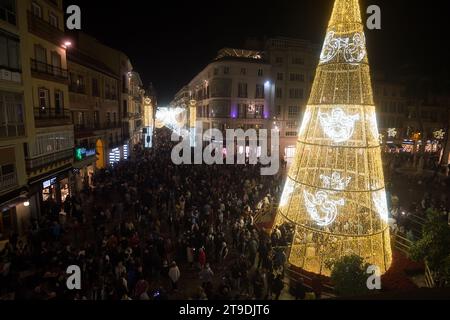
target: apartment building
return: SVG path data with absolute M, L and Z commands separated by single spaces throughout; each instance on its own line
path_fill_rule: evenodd
M 1 79 L 0 84 L 0 146 L 2 171 L 1 175 L 0 232 L 4 237 L 12 231 L 20 233 L 26 230 L 30 217 L 38 217 L 41 203 L 48 200 L 61 204 L 70 193 L 69 177 L 73 160 L 74 133 L 69 105 L 67 64 L 66 55 L 66 41 L 64 33 L 64 16 L 61 0 L 25 0 L 21 1 L 5 0 L 0 4 L 0 58 Z
M 186 86 L 179 91 L 171 105 L 175 106 L 188 107 L 191 100 L 196 100 L 196 120 L 202 123 L 204 131 L 212 128 L 221 130 L 225 138 L 225 130 L 230 128 L 235 129 L 240 128 L 244 130 L 251 129 L 259 130 L 265 128 L 272 129 L 271 117 L 274 113 L 272 100 L 274 96 L 274 86 L 271 80 L 271 66 L 264 58 L 262 52 L 241 49 L 225 48 L 220 50 L 216 58 L 210 63 Z M 251 151 L 247 147 L 246 154 Z M 242 154 L 245 150 L 239 150 Z
M 383 142 L 386 143 L 387 141 L 401 143 L 401 139 L 405 138 L 408 134 L 408 130 L 406 125 L 406 121 L 408 116 L 408 111 L 409 101 L 406 93 L 407 91 L 407 85 L 399 81 L 388 80 L 384 74 L 376 74 L 373 78 L 373 90 L 374 100 L 376 107 L 378 122 L 379 133 L 384 137 Z M 396 132 L 396 136 L 390 136 L 391 132 Z
M 74 174 L 76 190 L 80 190 L 83 186 L 92 184 L 92 176 L 96 169 L 105 169 L 110 161 L 116 162 L 115 150 L 123 148 L 123 141 L 120 118 L 119 84 L 120 80 L 119 75 L 115 73 L 101 61 L 84 53 L 82 47 L 77 46 L 68 51 L 69 71 L 69 90 L 72 116 L 75 134 L 75 151 Z M 123 150 L 118 159 L 123 159 L 127 150 Z
M 271 65 L 271 80 L 275 86 L 275 94 L 274 105 L 275 113 L 273 119 L 275 125 L 280 131 L 280 150 L 281 156 L 289 162 L 294 157 L 296 148 L 298 132 L 309 97 L 316 70 L 320 48 L 308 41 L 290 38 L 277 37 L 268 39 L 265 44 L 265 50 L 268 60 Z

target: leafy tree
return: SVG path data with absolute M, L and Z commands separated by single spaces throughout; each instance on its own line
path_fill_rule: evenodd
M 416 261 L 426 261 L 430 269 L 436 273 L 438 282 L 440 282 L 440 285 L 450 284 L 450 226 L 443 220 L 441 215 L 437 211 L 429 210 L 427 212 L 428 219 L 423 228 L 423 233 L 422 238 L 414 243 L 410 251 L 410 257 Z
M 327 267 L 331 269 L 331 278 L 335 286 L 335 290 L 339 295 L 348 296 L 355 296 L 368 294 L 370 292 L 367 286 L 368 275 L 366 272 L 369 265 L 364 263 L 364 259 L 357 255 L 349 255 L 327 263 Z

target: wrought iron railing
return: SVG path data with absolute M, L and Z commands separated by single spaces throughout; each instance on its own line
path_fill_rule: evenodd
M 32 72 L 43 74 L 63 80 L 67 80 L 68 78 L 68 70 L 66 69 L 49 64 L 33 59 L 31 59 L 31 68 Z
M 13 173 L 5 174 L 0 174 L 0 190 L 7 189 L 9 188 L 17 185 L 17 177 L 16 172 L 11 172 Z
M 35 119 L 41 120 L 58 119 L 63 119 L 70 120 L 71 118 L 71 114 L 69 110 L 67 109 L 58 109 L 47 107 L 38 107 L 34 108 L 34 115 Z

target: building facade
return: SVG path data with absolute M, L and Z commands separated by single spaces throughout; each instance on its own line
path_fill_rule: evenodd
M 142 120 L 142 109 L 143 97 L 142 82 L 124 53 L 101 44 L 97 40 L 82 33 L 71 34 L 69 39 L 64 30 L 65 20 L 62 0 L 5 0 L 0 3 L 0 241 L 13 233 L 22 234 L 28 230 L 32 218 L 38 219 L 46 213 L 58 213 L 67 198 L 82 187 L 84 182 L 89 183 L 95 169 L 104 168 L 128 157 L 134 143 L 140 143 Z
M 1 92 L 1 104 L 0 139 L 2 171 L 2 187 L 0 193 L 8 192 L 0 205 L 2 214 L 1 231 L 5 237 L 6 229 L 21 233 L 27 229 L 30 217 L 38 217 L 42 202 L 48 200 L 61 204 L 70 193 L 69 176 L 73 160 L 74 133 L 69 105 L 67 65 L 62 1 L 25 0 L 23 1 L 3 1 L 0 7 L 0 30 L 2 39 L 0 69 L 2 69 Z M 8 189 L 21 190 L 20 196 L 9 193 Z
M 171 104 L 174 107 L 180 107 L 189 108 L 191 99 L 196 101 L 196 121 L 202 123 L 203 131 L 210 129 L 219 129 L 225 138 L 225 130 L 241 128 L 245 131 L 249 129 L 272 129 L 271 117 L 274 113 L 273 107 L 274 87 L 271 81 L 271 66 L 264 58 L 261 52 L 239 49 L 227 48 L 220 50 L 216 58 L 205 68 L 186 86 L 177 93 L 174 100 Z M 251 151 L 247 150 L 238 150 L 239 153 Z M 222 142 L 225 146 L 225 141 L 215 141 Z
M 69 51 L 68 57 L 69 61 L 69 85 L 71 108 L 75 134 L 75 157 L 74 168 L 76 189 L 80 191 L 83 186 L 92 184 L 92 176 L 96 169 L 104 169 L 111 163 L 116 163 L 115 150 L 123 148 L 124 141 L 120 124 L 119 76 L 106 66 L 101 60 L 83 53 L 83 48 L 78 46 Z M 122 149 L 118 159 L 125 159 L 126 150 Z
M 295 154 L 298 132 L 309 96 L 314 78 L 320 48 L 308 41 L 297 39 L 279 37 L 277 38 L 268 39 L 265 44 L 265 50 L 269 61 L 271 65 L 271 81 L 275 84 L 274 115 L 273 120 L 280 131 L 280 155 L 290 163 Z

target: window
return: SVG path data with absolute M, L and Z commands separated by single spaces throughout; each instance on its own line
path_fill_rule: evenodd
M 84 112 L 77 112 L 77 118 L 76 116 L 77 121 L 77 125 L 82 126 L 84 126 Z
M 60 76 L 61 74 L 61 57 L 58 53 L 54 52 L 52 52 L 51 55 L 52 66 L 55 68 L 53 68 L 53 72 L 56 76 Z
M 263 69 L 258 69 L 258 74 L 257 72 L 258 77 L 260 77 L 264 76 L 264 72 Z
M 115 111 L 113 114 L 113 123 L 115 127 L 116 125 L 116 120 L 117 122 L 116 113 Z
M 293 137 L 297 136 L 297 132 L 293 131 L 289 131 L 284 134 L 288 137 Z
M 84 93 L 85 89 L 84 81 L 84 77 L 82 75 L 78 75 L 76 82 L 77 88 L 78 93 Z
M 64 109 L 64 105 L 63 101 L 64 97 L 63 92 L 59 90 L 55 90 L 55 113 L 58 114 L 62 113 L 62 112 Z
M 6 21 L 11 24 L 16 25 L 16 13 L 15 0 L 2 0 L 0 7 L 0 20 L 2 20 Z
M 223 73 L 226 75 L 228 75 L 230 70 L 229 71 L 229 67 L 224 67 Z
M 99 124 L 99 111 L 94 111 L 94 116 L 93 121 L 94 119 L 94 124 L 97 128 Z
M 264 109 L 264 105 L 256 105 L 255 108 L 255 118 L 259 119 L 263 118 Z
M 219 72 L 218 68 L 214 68 L 213 74 L 216 76 L 217 76 Z
M 128 109 L 128 107 L 127 100 L 123 100 L 123 116 L 126 117 L 127 117 Z
M 282 81 L 283 81 L 284 78 L 284 74 L 282 73 L 277 73 L 277 80 Z
M 282 64 L 283 62 L 283 58 L 281 57 L 276 57 L 275 60 L 276 64 Z
M 304 76 L 303 74 L 291 73 L 290 76 L 290 81 L 300 82 L 304 82 Z
M 116 81 L 112 82 L 111 87 L 111 99 L 113 100 L 117 100 L 117 95 L 116 82 L 114 82 Z
M 100 96 L 99 92 L 99 88 L 98 79 L 94 78 L 92 78 L 92 94 L 94 97 L 98 97 Z
M 276 98 L 281 99 L 282 97 L 282 88 L 276 88 Z
M 23 96 L 20 94 L 0 91 L 0 138 L 23 136 L 25 133 L 24 119 Z
M 45 48 L 40 45 L 35 45 L 35 52 L 36 68 L 39 71 L 43 72 L 47 72 L 47 53 Z
M 286 126 L 289 129 L 299 129 L 297 128 L 298 126 L 298 125 L 296 121 L 287 121 Z
M 49 90 L 44 88 L 39 88 L 38 90 L 39 108 L 41 113 L 45 113 L 50 107 L 49 98 Z
M 242 75 L 246 75 L 246 70 L 247 72 L 246 68 L 241 68 L 240 74 Z
M 105 82 L 105 98 L 107 99 L 111 99 L 111 93 L 110 84 L 107 82 Z
M 248 87 L 247 83 L 239 83 L 238 86 L 238 97 L 241 98 L 247 98 L 248 96 L 248 90 L 247 92 Z
M 292 62 L 292 64 L 299 65 L 303 65 L 304 63 L 304 59 L 301 57 L 293 57 Z
M 49 16 L 49 21 L 50 25 L 54 26 L 52 27 L 58 28 L 59 24 L 58 21 L 58 17 L 52 13 L 50 13 Z
M 238 104 L 238 118 L 246 118 L 247 114 L 247 110 L 248 106 L 247 104 Z
M 294 99 L 303 99 L 303 89 L 299 88 L 294 88 L 289 90 L 289 98 Z
M 38 16 L 36 17 L 42 18 L 42 10 L 41 6 L 36 3 L 37 2 L 32 2 L 32 11 L 33 15 Z
M 299 113 L 299 107 L 297 106 L 289 106 L 288 111 L 288 117 L 290 118 L 294 118 L 298 117 Z
M 20 44 L 18 39 L 16 38 L 6 36 L 0 33 L 0 67 L 15 70 L 20 70 Z
M 109 112 L 107 112 L 106 117 L 106 121 L 108 125 L 108 127 L 111 123 L 111 113 Z
M 390 105 L 390 113 L 396 113 L 396 104 L 395 102 L 391 102 Z
M 280 117 L 282 114 L 282 109 L 281 105 L 279 105 L 276 107 L 276 111 L 277 117 Z
M 256 86 L 256 90 L 255 97 L 257 99 L 264 99 L 264 85 L 257 84 Z

